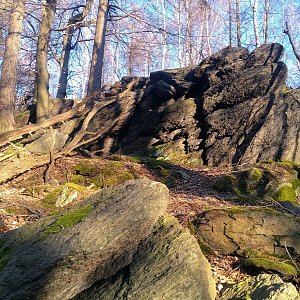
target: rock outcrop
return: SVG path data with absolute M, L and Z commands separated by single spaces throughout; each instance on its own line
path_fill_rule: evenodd
M 130 103 L 135 107 L 126 108 L 131 111 L 130 117 L 120 130 L 102 140 L 103 145 L 107 145 L 104 140 L 109 139 L 110 143 L 109 149 L 103 146 L 106 151 L 114 152 L 118 150 L 125 154 L 138 153 L 151 149 L 159 149 L 158 156 L 176 157 L 176 154 L 189 154 L 194 153 L 198 160 L 210 165 L 223 165 L 235 163 L 255 163 L 262 160 L 271 159 L 291 160 L 300 161 L 298 148 L 300 119 L 298 112 L 300 95 L 299 90 L 292 90 L 285 87 L 285 81 L 287 74 L 287 66 L 279 60 L 284 50 L 281 44 L 262 45 L 250 54 L 246 48 L 233 48 L 227 47 L 201 62 L 198 66 L 182 69 L 167 70 L 151 73 L 150 80 L 142 79 L 136 91 L 138 101 Z
M 43 218 L 34 223 L 6 233 L 0 236 L 0 298 L 9 300 L 24 299 L 62 300 L 68 299 L 123 299 L 123 295 L 130 294 L 133 299 L 215 299 L 215 289 L 209 265 L 202 253 L 196 239 L 189 234 L 188 230 L 184 230 L 174 218 L 164 214 L 169 201 L 168 190 L 164 184 L 144 179 L 127 182 L 119 186 L 105 189 L 82 201 L 71 210 Z
M 221 293 L 220 300 L 235 300 L 244 299 L 267 300 L 299 300 L 300 296 L 296 288 L 293 284 L 289 283 L 284 283 L 280 277 L 276 275 L 262 274 L 261 275 L 254 277 L 249 278 L 237 284 L 232 285 L 225 288 Z

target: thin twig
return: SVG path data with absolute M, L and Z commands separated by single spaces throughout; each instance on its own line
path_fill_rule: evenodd
M 293 259 L 289 252 L 288 248 L 287 247 L 285 242 L 284 245 L 284 246 L 287 253 L 290 259 L 300 274 L 300 270 L 298 266 L 294 260 Z

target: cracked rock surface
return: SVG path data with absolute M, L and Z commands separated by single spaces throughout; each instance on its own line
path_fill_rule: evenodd
M 231 209 L 215 209 L 205 212 L 198 217 L 198 234 L 211 248 L 216 249 L 223 254 L 231 254 L 251 249 L 260 254 L 268 254 L 289 257 L 286 248 L 298 258 L 300 255 L 300 221 L 292 215 L 282 213 L 265 208 L 235 208 Z
M 287 67 L 280 59 L 284 51 L 283 47 L 277 43 L 267 45 L 263 45 L 250 54 L 246 48 L 233 48 L 227 47 L 204 60 L 197 66 L 186 68 L 160 71 L 151 73 L 150 78 L 141 79 L 139 85 L 135 86 L 131 92 L 133 101 L 126 103 L 120 103 L 120 110 L 116 108 L 116 114 L 121 110 L 130 111 L 121 126 L 100 142 L 103 146 L 102 151 L 112 153 L 120 150 L 125 154 L 141 153 L 152 148 L 160 148 L 160 155 L 164 156 L 163 148 L 166 147 L 168 157 L 173 153 L 189 154 L 194 153 L 198 160 L 209 165 L 224 165 L 240 163 L 256 163 L 263 160 L 289 160 L 300 161 L 299 140 L 300 117 L 298 113 L 300 106 L 300 93 L 298 89 L 293 90 L 286 87 Z M 110 118 L 109 122 L 113 122 L 114 115 L 104 114 Z M 92 124 L 98 124 L 96 115 Z M 108 148 L 106 140 L 110 141 Z

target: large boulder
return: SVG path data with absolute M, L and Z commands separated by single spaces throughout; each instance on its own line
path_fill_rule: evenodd
M 196 240 L 188 231 L 181 226 L 175 218 L 166 214 L 157 224 L 154 229 L 152 235 L 140 244 L 137 252 L 133 257 L 132 263 L 110 278 L 104 279 L 96 283 L 89 289 L 79 294 L 74 300 L 99 300 L 97 299 L 114 300 L 120 299 L 167 300 L 206 300 L 215 299 L 216 291 L 209 264 L 203 255 Z
M 13 231 L 8 232 L 0 236 L 0 299 L 70 299 L 91 286 L 97 281 L 111 276 L 130 263 L 134 254 L 137 250 L 139 243 L 150 235 L 154 226 L 167 208 L 168 202 L 168 189 L 162 184 L 146 180 L 139 180 L 128 182 L 117 187 L 106 189 L 83 201 L 76 207 L 70 211 L 44 218 L 34 223 Z
M 300 255 L 300 245 L 299 241 L 300 221 L 291 215 L 283 213 L 267 208 L 235 208 L 227 209 L 215 209 L 205 212 L 198 217 L 198 235 L 211 247 L 218 250 L 223 254 L 233 254 L 237 252 L 252 249 L 261 254 L 269 254 L 288 257 L 286 247 L 291 251 L 298 256 Z

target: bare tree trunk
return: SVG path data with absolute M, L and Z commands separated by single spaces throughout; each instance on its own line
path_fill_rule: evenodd
M 48 58 L 48 49 L 51 31 L 51 27 L 52 27 L 56 10 L 57 0 L 47 0 L 46 5 L 43 10 L 43 16 L 39 35 L 38 39 L 37 50 L 36 69 L 37 75 L 36 83 L 37 103 L 37 111 L 36 113 L 37 123 L 41 123 L 48 119 L 49 115 L 49 75 L 47 66 Z
M 167 47 L 167 36 L 166 29 L 167 31 L 166 17 L 166 13 L 165 0 L 161 0 L 162 9 L 163 23 L 163 30 L 162 35 L 163 43 L 162 58 L 161 69 L 164 70 L 165 68 L 166 63 Z
M 100 0 L 98 11 L 96 26 L 96 30 L 95 34 L 93 50 L 91 65 L 89 77 L 88 88 L 87 94 L 90 94 L 100 89 L 102 82 L 102 72 L 104 56 L 105 40 L 105 35 L 107 23 L 109 6 L 109 0 Z
M 181 5 L 180 1 L 182 0 L 179 0 L 178 3 L 178 7 L 176 8 L 177 22 L 177 33 L 178 51 L 178 56 L 179 66 L 181 69 L 182 65 L 182 52 L 181 37 L 182 39 L 181 32 Z
M 232 30 L 233 32 L 232 23 L 232 5 L 231 0 L 228 0 L 228 4 L 229 16 L 229 46 L 232 47 Z
M 63 47 L 62 64 L 57 93 L 56 97 L 59 98 L 65 98 L 67 94 L 66 89 L 67 91 L 67 84 L 69 69 L 69 63 L 71 51 L 73 49 L 71 44 L 73 35 L 75 30 L 75 26 L 76 22 L 82 22 L 86 17 L 90 11 L 93 4 L 94 0 L 87 0 L 84 10 L 80 13 L 76 15 L 71 17 L 68 22 L 68 25 L 74 25 L 74 26 L 72 26 L 68 27 L 67 32 L 64 38 Z
M 22 29 L 23 18 L 25 11 L 25 0 L 21 0 L 17 1 L 14 1 L 10 17 L 9 24 L 9 30 L 8 35 L 6 39 L 5 46 L 5 50 L 2 68 L 0 86 L 0 134 L 15 129 L 14 111 L 16 96 L 16 82 L 17 72 L 18 56 L 20 45 L 20 36 Z
M 204 7 L 205 19 L 205 32 L 206 40 L 207 50 L 208 56 L 211 56 L 212 54 L 210 42 L 210 37 L 209 20 L 209 10 L 210 8 L 208 4 L 206 2 Z
M 258 47 L 260 46 L 259 34 L 258 29 L 257 20 L 257 16 L 258 4 L 257 0 L 254 0 L 253 5 L 251 3 L 252 9 L 252 15 L 253 25 L 255 40 L 255 46 Z
M 269 0 L 265 0 L 264 17 L 264 24 L 263 28 L 264 36 L 264 44 L 267 44 L 268 38 L 268 31 L 269 15 L 270 5 Z
M 239 0 L 236 0 L 236 15 L 237 31 L 237 46 L 240 47 L 241 47 L 241 27 L 240 10 L 240 4 Z

